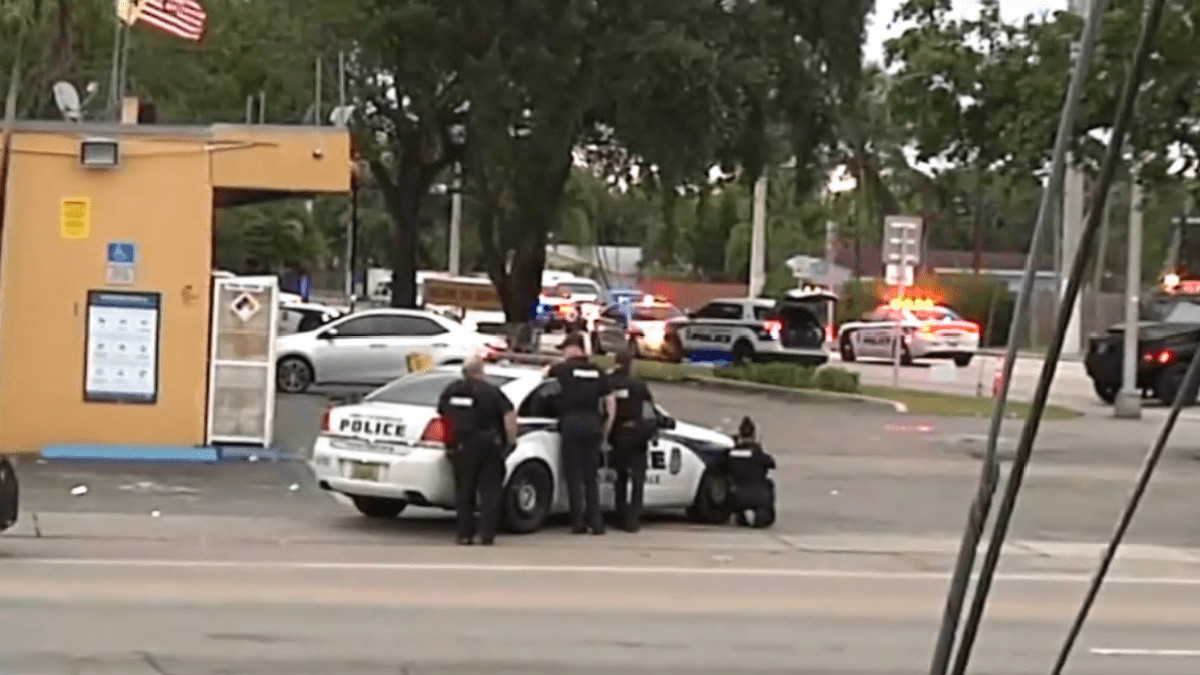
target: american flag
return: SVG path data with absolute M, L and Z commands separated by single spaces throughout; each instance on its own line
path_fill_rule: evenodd
M 202 5 L 195 0 L 141 0 L 136 4 L 140 5 L 137 21 L 154 27 L 172 35 L 191 41 L 199 41 L 205 33 L 207 14 Z

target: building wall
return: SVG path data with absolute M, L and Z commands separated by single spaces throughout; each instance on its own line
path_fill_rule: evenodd
M 14 143 L 0 269 L 0 302 L 4 303 L 0 331 L 0 451 L 28 452 L 59 443 L 202 444 L 205 430 L 211 248 L 212 198 L 207 155 L 200 139 L 139 137 L 122 140 L 121 166 L 115 169 L 84 169 L 78 164 L 79 138 L 57 134 L 17 134 Z M 145 405 L 83 402 L 87 291 L 105 288 L 161 292 L 158 403 Z M 107 244 L 116 241 L 134 242 L 139 249 L 136 282 L 129 287 L 106 286 Z M 65 239 L 60 232 L 61 198 L 90 197 L 90 232 L 84 239 Z

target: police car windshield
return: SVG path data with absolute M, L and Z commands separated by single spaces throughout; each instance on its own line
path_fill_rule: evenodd
M 960 318 L 956 313 L 947 308 L 924 308 L 920 309 L 912 309 L 908 311 L 919 321 L 936 321 L 959 320 Z
M 676 318 L 683 316 L 683 313 L 677 308 L 673 306 L 651 306 L 649 307 L 636 307 L 633 312 L 633 320 L 638 321 L 663 321 Z
M 367 396 L 366 401 L 421 406 L 436 406 L 440 395 L 447 385 L 461 377 L 457 372 L 438 372 L 400 378 Z M 512 381 L 511 377 L 487 375 L 487 380 L 499 388 Z

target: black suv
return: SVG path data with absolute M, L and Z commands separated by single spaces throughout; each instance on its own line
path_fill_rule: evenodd
M 1143 309 L 1143 315 L 1138 327 L 1138 347 L 1137 388 L 1146 396 L 1152 396 L 1169 405 L 1173 402 L 1189 363 L 1200 342 L 1200 296 L 1159 295 L 1152 299 Z M 1089 337 L 1085 366 L 1097 394 L 1105 403 L 1113 403 L 1121 385 L 1124 336 L 1124 323 L 1114 326 L 1104 333 Z M 1198 393 L 1192 390 L 1189 403 L 1195 403 Z

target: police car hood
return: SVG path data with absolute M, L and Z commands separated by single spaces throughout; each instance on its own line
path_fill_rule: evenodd
M 368 401 L 358 404 L 335 407 L 329 411 L 328 428 L 322 433 L 335 436 L 354 438 L 370 442 L 409 443 L 418 441 L 424 433 L 427 425 L 437 416 L 436 409 L 431 406 L 373 402 Z
M 717 431 L 693 424 L 681 421 L 677 421 L 674 429 L 666 432 L 681 438 L 702 443 L 711 447 L 732 448 L 734 444 L 732 438 Z

